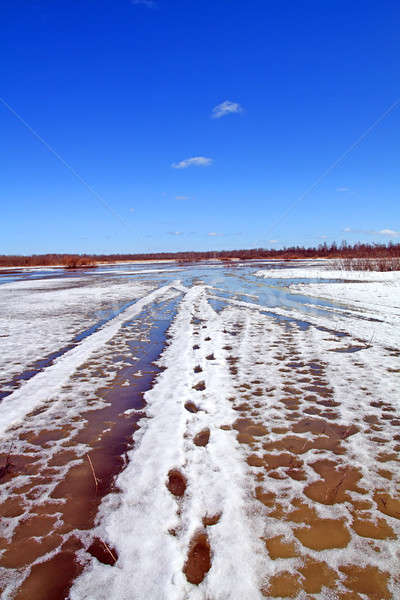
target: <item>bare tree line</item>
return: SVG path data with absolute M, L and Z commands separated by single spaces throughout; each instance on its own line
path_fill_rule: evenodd
M 344 240 L 340 245 L 335 242 L 330 244 L 324 243 L 314 247 L 292 246 L 281 249 L 269 249 L 261 248 L 215 251 L 160 252 L 156 253 L 108 254 L 63 254 L 57 253 L 26 255 L 0 255 L 0 267 L 33 266 L 51 266 L 60 265 L 70 268 L 75 268 L 93 266 L 97 263 L 106 262 L 172 260 L 183 262 L 191 262 L 201 260 L 210 260 L 217 259 L 222 260 L 243 259 L 279 259 L 283 260 L 315 258 L 360 259 L 400 259 L 400 243 L 376 244 L 361 243 L 349 244 Z

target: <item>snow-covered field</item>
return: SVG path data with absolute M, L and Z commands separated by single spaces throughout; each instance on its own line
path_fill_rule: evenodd
M 63 288 L 63 279 L 0 286 L 0 299 L 5 307 L 13 302 L 9 292 L 17 287 L 22 302 L 10 325 L 9 356 L 16 357 L 21 343 L 17 317 L 40 331 L 42 319 L 52 333 L 28 337 L 27 346 L 35 359 L 66 343 L 80 331 L 78 320 L 113 302 L 126 308 L 18 388 L 0 404 L 2 466 L 11 442 L 10 467 L 0 478 L 0 569 L 4 598 L 70 598 L 74 600 L 130 599 L 201 600 L 284 598 L 335 600 L 381 600 L 400 597 L 400 465 L 400 299 L 399 276 L 369 278 L 364 273 L 344 283 L 344 277 L 316 275 L 316 269 L 302 264 L 302 268 L 260 271 L 254 279 L 254 294 L 241 294 L 249 301 L 232 298 L 232 270 L 228 272 L 230 294 L 222 296 L 221 273 L 216 287 L 211 276 L 202 284 L 194 269 L 192 282 L 175 272 L 162 284 L 150 281 L 100 282 Z M 291 293 L 332 302 L 311 313 L 282 304 L 272 309 L 257 303 L 260 282 L 276 287 L 278 274 Z M 58 306 L 50 315 L 64 314 L 64 329 L 57 330 L 56 319 L 46 321 L 45 302 L 61 289 Z M 35 319 L 33 296 L 39 288 L 44 299 Z M 19 372 L 17 367 L 8 367 L 7 376 Z M 156 332 L 168 328 L 166 341 Z M 241 292 L 238 276 L 236 295 Z
M 36 359 L 42 359 L 72 342 L 77 334 L 116 312 L 125 304 L 141 297 L 155 287 L 148 283 L 116 280 L 109 282 L 78 277 L 18 281 L 2 285 L 0 289 L 0 340 L 1 344 L 0 363 L 0 386 L 5 391 L 13 390 L 12 377 L 32 367 Z
M 256 276 L 268 279 L 274 278 L 277 279 L 317 279 L 330 280 L 335 279 L 345 281 L 376 282 L 399 282 L 399 271 L 384 272 L 364 271 L 349 270 L 349 271 L 333 269 L 327 260 L 325 263 L 325 268 L 321 268 L 319 264 L 313 264 L 313 261 L 309 261 L 308 265 L 305 261 L 302 265 L 295 265 L 290 268 L 274 269 L 262 269 L 256 272 Z
M 307 268 L 296 268 L 277 270 L 259 270 L 256 275 L 265 279 L 282 280 L 282 285 L 287 286 L 292 293 L 296 293 L 315 298 L 332 301 L 337 305 L 328 319 L 320 318 L 313 321 L 331 327 L 333 319 L 336 328 L 342 329 L 362 338 L 365 342 L 374 341 L 384 346 L 393 346 L 400 349 L 400 272 L 336 271 L 329 268 L 322 269 L 311 265 Z M 303 279 L 304 283 L 290 283 L 294 280 Z M 327 282 L 323 280 L 338 280 L 335 282 Z M 289 314 L 284 309 L 281 314 Z M 316 284 L 317 279 L 322 280 Z M 297 317 L 302 318 L 298 312 Z

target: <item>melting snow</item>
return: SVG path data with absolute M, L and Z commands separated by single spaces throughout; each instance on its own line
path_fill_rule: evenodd
M 84 570 L 71 587 L 70 600 L 130 599 L 203 600 L 282 598 L 337 600 L 350 597 L 374 600 L 400 597 L 399 542 L 400 534 L 400 418 L 399 367 L 400 345 L 399 274 L 348 273 L 349 281 L 331 271 L 304 265 L 300 268 L 258 272 L 257 287 L 274 278 L 288 279 L 290 293 L 330 299 L 333 304 L 313 314 L 281 306 L 268 312 L 258 304 L 224 296 L 224 306 L 217 314 L 208 302 L 218 291 L 202 284 L 184 288 L 175 282 L 150 292 L 23 385 L 0 404 L 0 430 L 3 434 L 3 450 L 33 408 L 47 407 L 45 412 L 36 411 L 31 420 L 35 431 L 40 431 L 52 417 L 62 426 L 74 423 L 80 411 L 102 407 L 100 398 L 91 398 L 94 387 L 107 384 L 127 363 L 134 364 L 124 326 L 154 300 L 184 293 L 158 365 L 163 369 L 146 395 L 141 419 L 112 490 L 102 500 L 94 529 L 79 537 L 85 546 L 76 553 Z M 54 293 L 54 281 L 14 285 L 6 293 L 36 289 L 31 298 L 43 295 L 40 320 L 46 322 L 44 305 Z M 95 535 L 116 553 L 116 564 L 104 564 L 86 550 Z M 27 449 L 27 456 L 44 453 L 43 466 L 63 446 L 56 440 L 38 448 L 20 438 L 19 450 Z M 46 483 L 36 489 L 48 500 L 51 490 L 88 449 L 77 445 L 74 461 L 55 471 L 53 483 Z M 4 484 L 0 507 L 27 482 L 23 474 Z M 21 574 L 17 569 L 10 578 L 7 568 L 2 569 L 7 598 L 12 598 Z M 21 516 L 5 518 L 2 534 L 11 544 Z M 342 282 L 292 283 L 289 279 L 337 279 Z M 89 380 L 75 376 L 84 363 L 91 363 Z M 79 302 L 63 290 L 63 279 L 58 284 L 66 304 Z M 135 333 L 137 341 L 151 339 L 145 326 Z M 40 497 L 26 499 L 29 511 L 36 511 Z M 130 394 L 129 381 L 121 374 L 120 389 Z M 139 412 L 129 407 L 120 417 L 126 421 Z M 123 296 L 130 289 L 119 283 L 112 293 Z M 28 297 L 20 310 L 34 311 Z M 138 296 L 150 290 L 134 283 Z

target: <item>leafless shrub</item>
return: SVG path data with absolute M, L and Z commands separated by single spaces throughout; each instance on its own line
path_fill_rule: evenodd
M 400 243 L 377 244 L 357 242 L 351 245 L 344 241 L 340 244 L 333 242 L 329 244 L 325 242 L 315 247 L 293 246 L 280 249 L 262 248 L 228 250 L 198 252 L 190 251 L 174 253 L 170 252 L 152 253 L 125 254 L 117 253 L 109 255 L 103 254 L 91 255 L 48 254 L 27 256 L 9 255 L 0 255 L 0 267 L 61 265 L 78 261 L 101 262 L 137 261 L 164 260 L 175 260 L 184 264 L 201 260 L 223 260 L 225 264 L 229 264 L 229 260 L 236 259 L 244 260 L 249 259 L 269 259 L 284 260 L 322 258 L 328 258 L 345 260 L 358 259 L 385 261 L 392 259 L 400 260 Z M 93 266 L 87 263 L 69 267 L 74 268 Z M 386 263 L 380 269 L 386 268 Z
M 373 258 L 361 257 L 359 258 L 343 258 L 335 261 L 333 268 L 346 271 L 376 271 L 381 272 L 400 271 L 400 258 L 392 257 L 385 257 Z
M 94 261 L 88 257 L 82 256 L 68 256 L 63 263 L 64 267 L 68 269 L 91 268 L 96 266 Z

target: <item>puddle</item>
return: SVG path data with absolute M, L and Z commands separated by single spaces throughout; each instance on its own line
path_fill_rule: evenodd
M 139 326 L 151 318 L 151 325 L 143 341 L 129 342 L 133 356 L 138 359 L 119 368 L 114 383 L 97 391 L 105 403 L 105 407 L 79 414 L 79 421 L 85 424 L 77 433 L 70 436 L 71 426 L 35 433 L 19 434 L 20 440 L 37 447 L 37 457 L 28 461 L 26 467 L 19 466 L 17 457 L 11 456 L 12 468 L 0 483 L 10 484 L 14 478 L 18 478 L 23 468 L 26 475 L 32 474 L 23 489 L 19 487 L 8 499 L 6 505 L 0 503 L 0 513 L 11 515 L 19 512 L 21 499 L 25 498 L 23 505 L 31 507 L 21 523 L 15 530 L 13 536 L 0 560 L 0 566 L 21 570 L 22 576 L 27 578 L 20 584 L 16 597 L 40 600 L 45 597 L 55 600 L 63 599 L 72 581 L 82 569 L 74 554 L 85 544 L 75 535 L 92 529 L 101 499 L 113 490 L 115 478 L 125 466 L 125 454 L 132 446 L 132 434 L 139 427 L 145 405 L 143 393 L 152 387 L 153 382 L 160 370 L 154 363 L 164 347 L 166 332 L 175 314 L 178 300 L 152 304 L 129 324 Z M 111 558 L 110 554 L 102 541 L 93 540 L 85 545 L 93 556 L 99 555 L 101 561 L 108 565 L 104 552 Z M 54 476 L 55 484 L 46 504 L 34 493 L 39 480 L 44 485 L 50 485 Z M 38 471 L 36 467 L 43 452 L 54 444 L 59 444 L 60 450 Z M 75 453 L 82 443 L 90 447 L 86 455 L 80 459 Z M 45 562 L 38 562 L 49 550 L 55 555 Z M 33 564 L 31 572 L 23 574 Z M 141 377 L 135 376 L 138 371 L 142 373 Z M 129 384 L 121 387 L 121 381 Z
M 369 345 L 365 346 L 359 346 L 353 345 L 355 346 L 350 346 L 343 348 L 337 348 L 329 349 L 328 351 L 340 353 L 353 353 L 370 348 L 370 346 Z
M 21 382 L 29 380 L 42 370 L 47 367 L 53 364 L 55 360 L 64 355 L 78 345 L 83 340 L 99 330 L 103 326 L 125 310 L 136 303 L 140 298 L 136 298 L 135 300 L 125 303 L 116 309 L 115 306 L 112 310 L 106 311 L 107 316 L 100 320 L 89 328 L 74 336 L 69 344 L 52 353 L 41 359 L 36 360 L 29 368 L 16 375 L 8 382 L 3 383 L 4 387 L 11 387 L 14 389 L 7 391 L 0 391 L 0 400 L 8 396 L 16 389 Z

